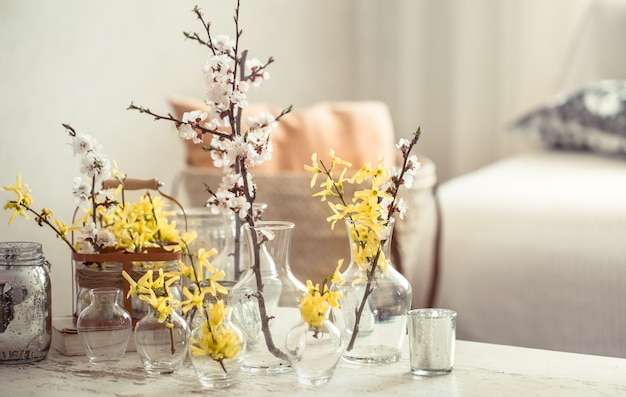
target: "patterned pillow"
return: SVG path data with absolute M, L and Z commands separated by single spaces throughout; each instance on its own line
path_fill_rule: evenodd
M 621 155 L 626 156 L 626 81 L 610 80 L 597 82 L 570 95 L 559 95 L 545 105 L 523 116 L 512 124 L 512 130 L 520 130 L 533 134 L 537 134 L 542 144 L 552 149 L 588 151 L 608 155 Z

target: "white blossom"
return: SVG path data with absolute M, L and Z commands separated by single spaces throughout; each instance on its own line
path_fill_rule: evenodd
M 405 202 L 403 198 L 399 198 L 396 204 L 396 212 L 397 212 L 400 219 L 404 219 L 406 215 L 407 211 L 407 207 Z
M 217 36 L 212 40 L 213 48 L 217 51 L 223 53 L 231 53 L 234 49 L 235 45 L 235 41 L 228 36 L 223 34 Z
M 92 178 L 96 177 L 102 180 L 107 179 L 111 176 L 112 166 L 111 168 L 111 163 L 104 153 L 98 153 L 94 151 L 89 151 L 82 156 L 80 160 L 79 171 L 80 173 Z
M 194 140 L 194 142 L 197 138 L 198 133 L 191 126 L 187 124 L 181 124 L 177 129 L 178 134 L 181 139 L 186 140 Z
M 404 152 L 409 149 L 410 142 L 409 140 L 404 138 L 400 138 L 398 143 L 396 144 L 396 148 L 397 148 L 403 152 Z
M 182 121 L 185 123 L 189 123 L 198 124 L 204 120 L 207 119 L 208 115 L 207 113 L 200 110 L 193 110 L 195 111 L 186 112 L 183 114 Z
M 209 130 L 217 130 L 217 129 L 220 125 L 220 119 L 218 118 L 212 118 L 209 122 L 205 123 L 204 127 Z
M 209 101 L 215 105 L 218 110 L 227 110 L 229 105 L 232 89 L 231 85 L 227 82 L 220 82 L 210 81 L 207 85 L 207 97 Z
M 249 116 L 247 121 L 248 127 L 252 130 L 266 129 L 269 133 L 278 125 L 273 115 L 266 112 L 263 112 L 256 116 Z
M 96 232 L 95 242 L 98 247 L 111 247 L 115 246 L 116 242 L 115 236 L 113 232 L 107 229 L 103 229 Z
M 248 107 L 247 96 L 244 92 L 234 91 L 230 97 L 230 101 L 238 107 L 240 108 L 244 108 Z
M 390 237 L 392 232 L 392 228 L 391 225 L 387 224 L 380 229 L 380 234 L 379 238 L 381 241 L 386 240 Z
M 95 237 L 97 233 L 97 228 L 94 222 L 90 221 L 84 224 L 82 230 L 81 228 L 81 233 L 88 238 L 95 238 Z
M 246 64 L 247 69 L 250 74 L 250 81 L 253 87 L 258 87 L 264 80 L 268 80 L 270 77 L 269 72 L 260 69 L 265 65 L 258 59 L 254 58 L 247 61 Z
M 94 245 L 88 240 L 84 238 L 79 238 L 76 243 L 78 252 L 88 254 L 95 253 L 97 252 Z
M 91 188 L 83 179 L 79 177 L 75 177 L 74 180 L 73 192 L 75 204 L 83 209 L 89 205 L 89 199 L 91 192 Z
M 74 154 L 75 155 L 83 155 L 88 152 L 95 150 L 98 146 L 97 142 L 94 138 L 89 135 L 87 135 L 77 132 L 75 136 L 72 137 L 71 142 Z
M 247 93 L 249 90 L 250 84 L 246 81 L 239 81 L 237 84 L 237 91 L 241 93 Z

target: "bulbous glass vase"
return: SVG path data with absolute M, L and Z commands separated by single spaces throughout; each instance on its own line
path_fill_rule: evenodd
M 186 321 L 174 311 L 170 315 L 171 328 L 164 322 L 159 322 L 154 310 L 150 306 L 149 312 L 135 325 L 134 337 L 136 349 L 140 357 L 145 370 L 149 375 L 162 375 L 173 374 L 179 371 L 182 366 L 187 354 L 188 348 L 188 339 L 189 331 Z
M 244 334 L 230 320 L 228 315 L 219 326 L 209 329 L 205 321 L 201 321 L 199 325 L 191 331 L 189 346 L 189 356 L 195 372 L 202 386 L 208 388 L 225 388 L 231 386 L 236 380 L 241 368 L 246 349 Z
M 126 350 L 132 331 L 132 320 L 130 314 L 122 307 L 118 303 L 121 290 L 111 287 L 101 287 L 89 290 L 90 304 L 79 315 L 77 319 L 77 329 L 80 340 L 86 355 L 92 364 L 103 364 L 118 361 L 122 358 Z
M 326 318 L 319 328 L 311 326 L 303 321 L 291 328 L 287 335 L 285 344 L 291 365 L 298 382 L 303 385 L 310 386 L 325 384 L 331 379 L 338 363 L 341 358 L 345 344 L 340 330 Z
M 349 362 L 376 364 L 393 363 L 400 359 L 403 342 L 406 332 L 406 316 L 412 302 L 412 289 L 408 280 L 392 266 L 390 251 L 394 222 L 392 218 L 388 227 L 386 239 L 382 240 L 382 248 L 378 254 L 380 243 L 376 240 L 374 246 L 359 247 L 357 240 L 358 233 L 370 233 L 369 226 L 347 222 L 348 231 L 351 248 L 351 261 L 346 271 L 342 273 L 343 283 L 334 285 L 333 288 L 340 290 L 342 294 L 339 300 L 340 310 L 333 310 L 337 322 L 343 329 L 346 339 L 346 348 L 342 357 Z M 368 263 L 363 263 L 363 257 L 378 257 L 377 266 L 371 273 L 373 260 Z M 357 262 L 356 257 L 361 261 L 361 267 Z

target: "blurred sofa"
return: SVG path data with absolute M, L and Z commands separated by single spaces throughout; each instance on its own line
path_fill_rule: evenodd
M 591 354 L 626 357 L 626 81 L 601 81 L 577 91 L 554 98 L 511 124 L 512 133 L 525 135 L 539 143 L 538 149 L 509 157 L 441 184 L 437 194 L 441 209 L 440 273 L 436 305 L 458 310 L 458 337 L 462 339 Z

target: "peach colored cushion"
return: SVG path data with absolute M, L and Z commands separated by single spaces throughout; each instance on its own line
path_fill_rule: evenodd
M 299 110 L 294 110 L 279 121 L 278 126 L 272 133 L 273 153 L 271 160 L 256 167 L 253 172 L 303 171 L 304 164 L 311 164 L 311 154 L 317 153 L 320 160 L 329 161 L 328 151 L 333 148 L 338 156 L 353 163 L 356 168 L 368 162 L 373 164 L 377 163 L 379 155 L 383 155 L 387 166 L 392 165 L 397 155 L 393 126 L 387 105 L 377 101 L 346 101 L 344 102 L 321 102 Z M 205 137 L 204 144 L 194 144 L 190 141 L 185 141 L 187 152 L 186 161 L 188 165 L 201 167 L 214 168 L 209 154 L 201 148 L 210 144 L 210 137 Z M 170 103 L 177 117 L 181 119 L 184 112 L 195 110 L 209 111 L 209 107 L 201 99 L 172 97 Z M 249 115 L 257 115 L 262 111 L 278 116 L 282 109 L 277 106 L 259 103 L 252 104 L 244 110 L 243 123 Z

